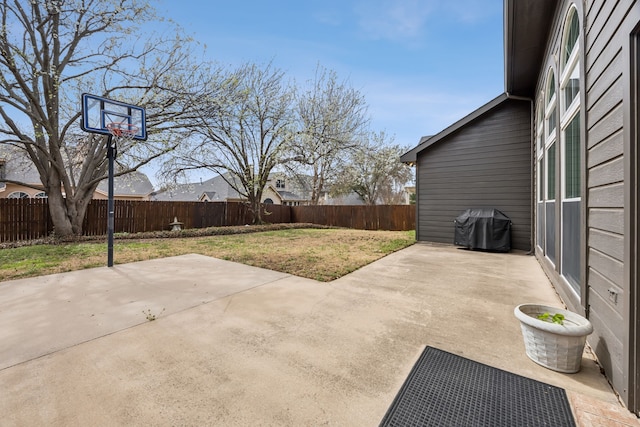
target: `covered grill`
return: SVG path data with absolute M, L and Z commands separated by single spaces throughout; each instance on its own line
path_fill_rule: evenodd
M 455 219 L 455 225 L 454 244 L 472 249 L 493 250 L 493 251 L 508 252 L 511 248 L 511 219 L 497 209 L 485 208 L 476 208 L 466 210 Z

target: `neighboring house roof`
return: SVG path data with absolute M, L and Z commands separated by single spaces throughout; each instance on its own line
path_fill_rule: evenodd
M 205 192 L 210 201 L 225 201 L 231 199 L 240 199 L 241 195 L 227 183 L 221 175 L 219 175 L 208 180 L 195 183 L 179 184 L 152 194 L 151 199 L 159 201 L 196 201 L 200 200 Z
M 479 108 L 434 136 L 428 137 L 422 137 L 419 144 L 414 148 L 401 156 L 400 160 L 405 163 L 415 163 L 417 159 L 417 155 L 424 150 L 446 137 L 461 129 L 501 104 L 507 100 L 508 98 L 507 94 L 503 94 L 495 98 L 483 106 Z
M 556 0 L 505 0 L 504 56 L 505 68 L 505 92 L 511 95 L 533 98 L 538 75 L 539 69 L 544 57 L 547 40 L 556 10 L 557 6 L 561 3 Z
M 359 206 L 365 204 L 360 196 L 354 192 L 351 192 L 345 195 L 333 197 L 327 195 L 322 204 L 327 205 L 355 205 Z
M 211 201 L 215 200 L 215 192 L 205 192 L 200 196 L 199 200 L 202 201 Z
M 153 192 L 153 186 L 148 177 L 143 173 L 135 171 L 125 175 L 114 177 L 114 197 L 121 196 L 147 196 Z M 106 195 L 108 194 L 108 180 L 103 180 L 98 186 L 96 190 Z
M 25 184 L 41 186 L 40 176 L 30 159 L 25 154 L 22 150 L 16 147 L 7 145 L 0 145 L 0 158 L 4 164 L 4 178 L 8 181 L 19 181 Z
M 305 201 L 308 200 L 294 193 L 289 191 L 279 190 L 274 190 L 277 191 L 284 201 Z
M 38 188 L 42 188 L 42 184 L 36 168 L 31 160 L 19 149 L 15 147 L 4 145 L 0 145 L 0 158 L 4 163 L 5 180 L 10 181 L 16 181 Z M 114 178 L 114 196 L 130 197 L 135 196 L 148 196 L 153 190 L 153 186 L 148 178 L 145 174 L 136 171 L 125 175 L 119 176 Z M 98 186 L 96 191 L 105 195 L 108 195 L 108 180 L 103 180 Z M 0 189 L 4 188 L 5 184 L 1 182 Z
M 224 179 L 221 174 L 208 180 L 195 183 L 179 184 L 166 189 L 159 191 L 151 196 L 151 200 L 164 201 L 218 201 L 239 200 L 244 198 Z M 306 199 L 290 191 L 275 188 L 273 185 L 268 185 L 265 189 L 269 188 L 280 197 L 283 201 L 305 201 Z

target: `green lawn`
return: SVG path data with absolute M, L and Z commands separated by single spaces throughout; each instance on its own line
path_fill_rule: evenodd
M 120 264 L 192 253 L 200 254 L 323 281 L 329 281 L 355 270 L 388 254 L 411 245 L 415 242 L 415 233 L 411 231 L 373 231 L 342 229 L 297 228 L 249 233 L 216 235 L 200 237 L 140 239 L 116 239 L 114 246 L 114 264 Z M 47 244 L 0 249 L 0 281 L 57 273 L 102 266 L 106 266 L 107 246 L 105 242 L 83 242 L 81 243 Z

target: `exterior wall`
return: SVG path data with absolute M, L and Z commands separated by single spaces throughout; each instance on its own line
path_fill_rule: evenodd
M 587 160 L 586 166 L 588 199 L 587 226 L 588 239 L 587 252 L 587 299 L 589 306 L 589 317 L 597 332 L 590 337 L 590 342 L 614 387 L 627 401 L 634 393 L 629 390 L 630 380 L 630 363 L 628 359 L 632 351 L 629 333 L 629 327 L 633 314 L 629 309 L 635 305 L 628 299 L 637 292 L 637 283 L 625 280 L 625 245 L 626 225 L 625 216 L 632 214 L 625 202 L 625 195 L 629 190 L 629 183 L 625 183 L 625 165 L 626 161 L 625 138 L 629 138 L 630 129 L 625 124 L 625 116 L 630 110 L 629 99 L 630 87 L 628 78 L 623 77 L 630 73 L 629 53 L 629 39 L 634 29 L 640 22 L 640 4 L 636 1 L 609 2 L 600 0 L 589 2 L 586 11 L 586 28 L 585 32 L 586 60 Z
M 512 248 L 527 251 L 531 250 L 531 109 L 529 101 L 506 100 L 494 108 L 454 133 L 428 147 L 418 154 L 416 171 L 418 216 L 416 227 L 416 240 L 449 243 L 453 243 L 454 233 L 454 219 L 467 208 L 496 208 L 512 219 Z
M 274 189 L 269 186 L 267 186 L 264 190 L 262 195 L 262 199 L 261 202 L 264 203 L 266 199 L 271 199 L 272 202 L 279 205 L 282 204 L 282 200 L 280 196 Z
M 140 201 L 147 201 L 151 198 L 147 195 L 134 196 L 114 194 L 114 200 Z M 108 194 L 103 193 L 99 191 L 95 191 L 92 199 L 99 200 L 104 200 L 108 199 Z
M 45 190 L 36 188 L 19 185 L 15 184 L 7 183 L 4 191 L 0 191 L 0 198 L 7 198 L 9 194 L 18 191 L 28 194 L 30 198 L 34 198 L 36 194 L 43 192 Z M 139 201 L 149 200 L 149 195 L 137 196 L 115 195 L 114 199 L 118 200 L 122 200 Z M 97 191 L 94 194 L 93 199 L 104 200 L 108 199 L 108 195 Z
M 636 0 L 613 2 L 603 0 L 582 2 L 565 0 L 559 5 L 549 38 L 545 60 L 541 66 L 538 84 L 538 98 L 543 99 L 548 71 L 553 68 L 557 80 L 560 75 L 558 60 L 560 53 L 565 20 L 570 7 L 576 6 L 580 19 L 580 81 L 582 189 L 580 293 L 576 295 L 561 276 L 561 265 L 549 261 L 537 241 L 536 254 L 566 304 L 574 311 L 586 313 L 596 330 L 588 339 L 613 386 L 631 410 L 638 412 L 636 398 L 638 385 L 633 369 L 636 353 L 633 322 L 636 305 L 637 282 L 629 279 L 628 242 L 630 216 L 637 216 L 637 211 L 631 210 L 625 200 L 629 200 L 631 188 L 624 178 L 628 172 L 628 150 L 634 145 L 629 141 L 630 99 L 630 37 L 640 23 L 640 6 Z M 562 231 L 558 222 L 555 229 L 557 237 Z M 563 167 L 560 158 L 556 165 Z
M 561 276 L 562 266 L 562 204 L 560 200 L 562 192 L 562 175 L 564 171 L 563 158 L 561 147 L 562 142 L 560 96 L 560 82 L 562 71 L 559 62 L 562 54 L 561 47 L 565 22 L 571 5 L 577 8 L 580 24 L 584 22 L 581 2 L 564 1 L 559 4 L 548 40 L 545 58 L 540 66 L 537 88 L 536 111 L 536 150 L 535 175 L 537 203 L 535 224 L 538 228 L 542 227 L 544 231 L 536 230 L 536 236 L 544 235 L 544 243 L 539 236 L 536 240 L 535 252 L 542 266 L 565 303 L 573 311 L 586 315 L 586 300 L 579 295 L 585 295 L 585 245 L 586 239 L 583 227 L 578 227 L 580 235 L 578 247 L 581 276 L 577 283 L 578 292 Z M 553 139 L 555 143 L 555 195 L 552 202 L 540 203 L 540 193 L 546 193 L 548 167 L 546 150 L 549 144 L 547 125 L 550 116 L 555 116 L 556 135 Z M 581 148 L 581 160 L 586 158 L 584 147 L 586 138 L 585 125 L 585 110 L 584 105 L 585 93 L 583 31 L 581 26 L 581 38 L 579 38 L 580 58 L 580 86 Z M 555 114 L 550 114 L 547 107 L 549 86 L 553 86 L 556 93 Z M 584 218 L 584 209 L 586 196 L 584 171 L 581 173 L 581 197 L 580 216 Z M 540 150 L 545 151 L 543 161 L 545 170 L 541 181 Z M 541 115 L 544 120 L 538 120 Z M 553 79 L 555 84 L 551 85 Z
M 0 198 L 7 198 L 11 193 L 18 192 L 22 192 L 28 194 L 30 198 L 34 198 L 36 194 L 40 193 L 44 190 L 10 183 L 6 183 L 4 191 L 0 191 Z

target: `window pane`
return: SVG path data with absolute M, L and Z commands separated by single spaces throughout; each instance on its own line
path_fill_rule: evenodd
M 27 193 L 18 191 L 16 192 L 10 193 L 7 197 L 7 198 L 11 198 L 24 199 L 29 198 L 29 196 Z
M 548 89 L 547 100 L 547 104 L 549 103 L 555 93 L 555 78 L 554 74 L 551 74 Z
M 556 152 L 556 146 L 555 142 L 548 148 L 547 153 L 547 200 L 555 200 L 555 194 L 556 170 L 555 166 Z
M 549 116 L 547 122 L 547 135 L 550 135 L 556 128 L 556 108 L 554 107 Z
M 577 42 L 579 34 L 579 22 L 577 14 L 575 10 L 574 10 L 571 17 L 568 30 L 566 36 L 564 48 L 564 52 L 563 65 L 566 64 Z
M 564 107 L 565 109 L 569 107 L 574 99 L 576 98 L 579 92 L 579 67 L 576 65 L 573 69 L 569 80 L 567 84 L 563 90 L 564 94 Z
M 538 201 L 543 201 L 544 197 L 544 161 L 545 160 L 541 159 L 538 162 L 538 174 L 537 172 L 538 180 Z
M 544 118 L 544 109 L 542 101 L 540 101 L 537 110 L 537 122 L 539 123 L 543 122 Z
M 564 132 L 565 150 L 565 198 L 575 198 L 580 197 L 580 121 L 579 114 L 576 114 L 567 127 Z

